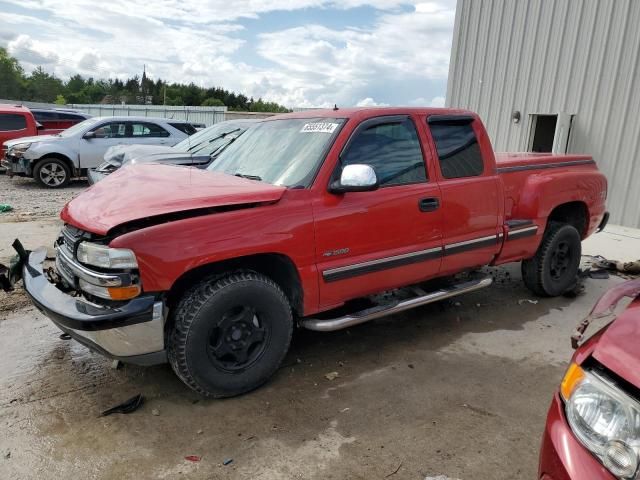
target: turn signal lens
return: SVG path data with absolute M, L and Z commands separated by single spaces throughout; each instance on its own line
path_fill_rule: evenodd
M 581 367 L 575 363 L 571 363 L 562 381 L 560 389 L 561 394 L 564 400 L 567 401 L 576 387 L 585 376 L 585 374 Z
M 134 298 L 140 294 L 141 290 L 140 286 L 136 285 L 130 285 L 132 286 L 120 287 L 109 287 L 107 288 L 110 298 L 114 300 L 126 300 Z
M 126 300 L 134 298 L 141 293 L 141 287 L 138 285 L 133 285 L 122 287 L 104 287 L 95 285 L 87 282 L 80 278 L 79 283 L 80 289 L 92 295 L 109 300 Z

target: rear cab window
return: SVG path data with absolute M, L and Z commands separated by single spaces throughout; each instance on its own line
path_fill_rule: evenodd
M 381 187 L 427 182 L 426 169 L 418 135 L 413 121 L 409 117 L 392 118 L 381 117 L 365 121 L 356 129 L 345 150 L 341 157 L 341 163 L 342 167 L 353 164 L 365 164 L 371 166 L 376 173 Z
M 25 116 L 21 114 L 17 113 L 0 113 L 0 131 L 17 131 L 27 129 L 27 121 Z
M 440 170 L 444 179 L 450 179 L 480 176 L 484 173 L 484 160 L 482 156 L 477 137 L 472 127 L 473 117 L 468 115 L 433 115 L 428 117 L 427 121 L 438 155 Z

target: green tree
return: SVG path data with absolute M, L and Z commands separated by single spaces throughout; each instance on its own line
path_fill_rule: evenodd
M 217 98 L 209 97 L 204 100 L 201 105 L 204 106 L 225 106 L 223 101 Z
M 44 71 L 44 69 L 39 65 L 32 73 L 27 80 L 27 89 L 29 100 L 43 102 L 53 103 L 59 93 L 63 91 L 63 85 L 61 80 L 54 76 Z
M 60 105 L 65 105 L 67 104 L 66 100 L 64 96 L 60 94 L 58 94 L 55 101 L 55 104 Z
M 10 56 L 5 48 L 0 47 L 0 98 L 11 99 L 21 99 L 24 94 L 25 82 L 24 71 L 16 59 Z

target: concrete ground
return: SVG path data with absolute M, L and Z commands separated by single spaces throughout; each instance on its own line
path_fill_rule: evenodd
M 111 368 L 111 362 L 74 342 L 60 339 L 58 330 L 18 293 L 0 295 L 0 334 L 0 478 L 5 479 L 164 479 L 184 478 L 195 479 L 424 479 L 428 477 L 470 479 L 531 479 L 536 478 L 539 443 L 552 393 L 557 387 L 572 352 L 569 338 L 576 324 L 586 314 L 601 293 L 623 279 L 585 280 L 585 293 L 577 298 L 535 299 L 521 283 L 518 265 L 487 270 L 497 279 L 492 287 L 445 303 L 430 305 L 337 333 L 299 332 L 279 374 L 263 388 L 238 398 L 206 401 L 183 386 L 168 366 Z M 18 235 L 28 246 L 51 245 L 60 226 L 56 219 L 6 222 L 0 216 L 0 262 L 5 262 L 10 252 L 5 247 Z M 639 233 L 613 229 L 585 242 L 585 254 L 640 252 Z M 133 414 L 99 417 L 100 412 L 140 392 L 147 398 L 144 406 Z M 328 372 L 339 372 L 333 381 L 324 377 Z M 201 458 L 195 463 L 184 458 L 193 455 Z

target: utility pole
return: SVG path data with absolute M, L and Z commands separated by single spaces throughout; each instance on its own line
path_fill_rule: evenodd
M 146 105 L 146 95 L 145 91 L 146 71 L 146 64 L 143 64 L 143 73 L 141 83 L 142 101 L 143 105 Z

